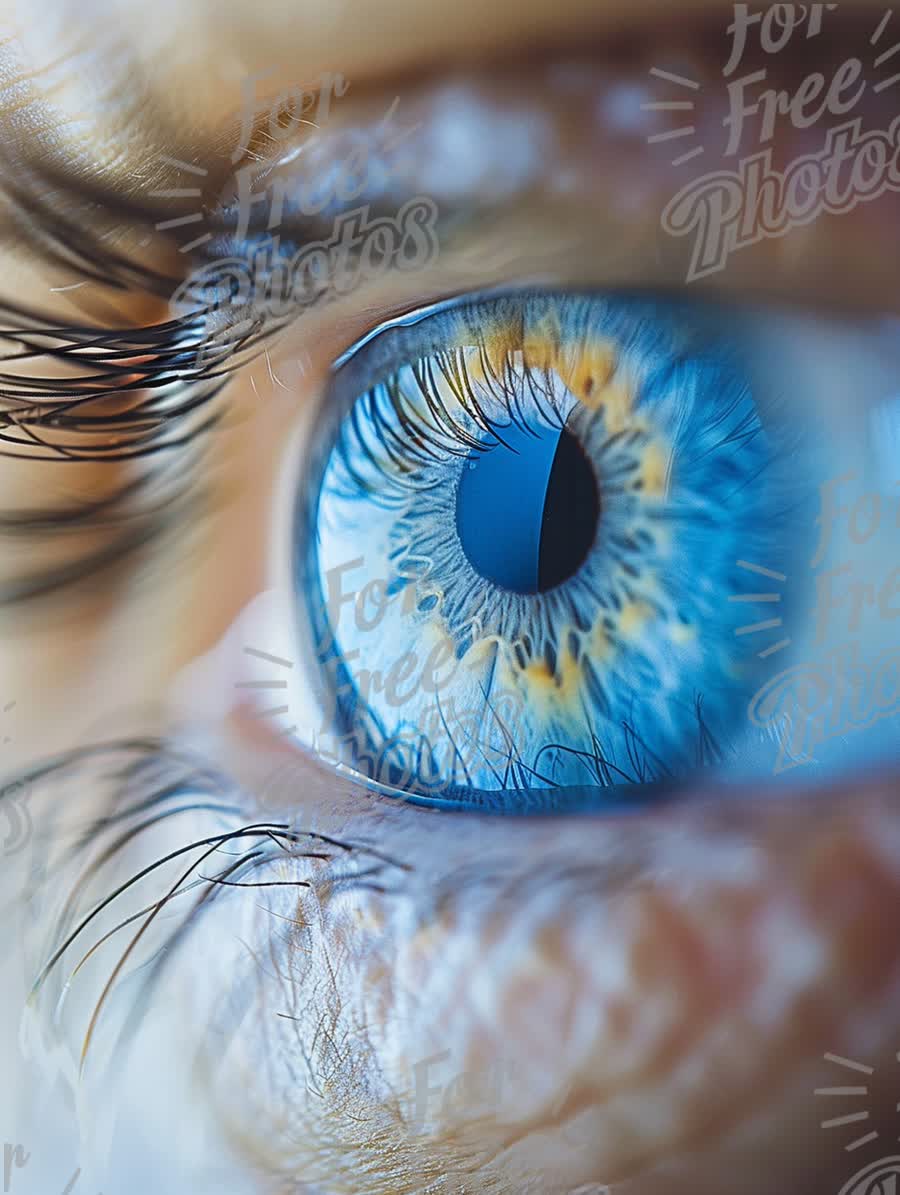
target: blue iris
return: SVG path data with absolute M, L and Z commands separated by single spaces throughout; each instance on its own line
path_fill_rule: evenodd
M 315 442 L 312 493 L 302 543 L 309 621 L 315 635 L 323 703 L 350 763 L 373 780 L 425 800 L 518 808 L 611 800 L 617 791 L 677 778 L 717 762 L 745 712 L 760 674 L 735 635 L 748 611 L 727 600 L 740 589 L 739 559 L 762 559 L 773 570 L 784 567 L 799 502 L 796 474 L 776 451 L 738 346 L 666 302 L 613 296 L 525 294 L 454 305 L 395 325 L 369 340 L 337 370 L 326 420 Z

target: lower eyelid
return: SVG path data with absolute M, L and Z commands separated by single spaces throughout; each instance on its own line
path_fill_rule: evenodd
M 492 1154 L 500 1142 L 518 1141 L 505 1165 L 541 1170 L 546 1162 L 530 1152 L 548 1124 L 570 1123 L 568 1182 L 636 1177 L 662 1155 L 688 1156 L 711 1131 L 724 1142 L 758 1100 L 777 1105 L 805 1075 L 811 1092 L 823 1052 L 852 1054 L 856 1026 L 866 1023 L 886 1050 L 895 1026 L 891 992 L 900 972 L 900 946 L 891 914 L 900 888 L 900 846 L 893 782 L 834 799 L 760 811 L 755 804 L 620 825 L 469 826 L 453 819 L 458 831 L 448 839 L 445 818 L 394 808 L 376 820 L 383 843 L 396 856 L 415 850 L 414 871 L 396 893 L 334 892 L 303 918 L 294 992 L 279 995 L 286 1017 L 265 1040 L 270 1056 L 289 1058 L 299 1042 L 314 1040 L 323 1010 L 308 998 L 308 982 L 329 959 L 336 987 L 331 1034 L 350 1024 L 365 1026 L 353 1055 L 356 1072 L 334 1066 L 324 1042 L 313 1068 L 331 1066 L 330 1096 L 324 1102 L 299 1095 L 289 1067 L 271 1072 L 273 1109 L 259 1104 L 261 1124 L 289 1112 L 287 1139 L 268 1132 L 273 1167 L 315 1174 L 324 1118 L 345 1144 L 348 1175 L 356 1162 L 348 1120 L 351 1074 L 364 1075 L 368 1100 L 391 1104 L 380 1131 L 402 1153 L 425 1139 L 437 1168 L 450 1164 L 444 1149 L 451 1139 Z M 663 1124 L 647 1113 L 659 1100 L 672 1109 Z M 481 1094 L 475 1102 L 459 1095 L 462 1078 Z M 411 1125 L 424 1093 L 426 1124 Z

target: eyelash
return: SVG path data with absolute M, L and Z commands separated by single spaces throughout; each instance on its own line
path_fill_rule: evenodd
M 463 349 L 439 351 L 423 362 L 414 363 L 411 367 L 418 389 L 415 399 L 424 401 L 431 419 L 422 418 L 406 401 L 398 376 L 391 377 L 366 393 L 362 404 L 380 438 L 380 446 L 391 460 L 391 469 L 383 468 L 372 447 L 362 434 L 359 425 L 363 406 L 355 406 L 351 414 L 357 445 L 389 486 L 414 488 L 397 474 L 411 471 L 426 458 L 437 459 L 429 449 L 460 457 L 502 441 L 501 430 L 480 403 L 474 389 Z M 527 431 L 527 424 L 513 404 L 514 390 L 497 376 L 488 356 L 486 339 L 482 337 L 477 347 L 479 366 L 499 391 L 510 399 L 508 414 L 511 425 Z M 461 426 L 443 401 L 434 382 L 435 368 L 461 405 L 490 439 L 477 439 Z M 549 400 L 551 396 L 550 372 L 525 365 L 522 370 L 527 386 L 535 400 L 538 394 Z M 396 416 L 402 433 L 411 439 L 403 443 L 379 411 L 379 403 L 386 399 Z M 344 468 L 355 483 L 362 487 L 367 484 L 356 472 L 349 458 L 349 444 L 342 442 L 341 451 Z M 395 439 L 397 443 L 396 454 L 392 443 Z M 446 430 L 446 439 L 438 438 Z
M 18 538 L 68 536 L 74 531 L 111 533 L 100 548 L 34 574 L 17 577 L 0 586 L 0 607 L 29 602 L 96 576 L 152 542 L 178 519 L 178 507 L 195 495 L 198 471 L 184 461 L 184 451 L 200 446 L 222 417 L 219 399 L 232 374 L 245 362 L 250 333 L 220 333 L 210 353 L 206 313 L 194 312 L 159 324 L 125 329 L 58 321 L 51 312 L 0 299 L 0 341 L 6 342 L 0 365 L 0 457 L 52 465 L 133 462 L 150 458 L 155 463 L 99 500 L 0 512 L 0 535 Z M 129 227 L 152 226 L 155 216 L 134 203 L 118 203 L 89 183 L 74 187 L 68 180 L 11 169 L 4 172 L 3 192 L 15 226 L 35 256 L 131 298 L 167 298 L 178 281 L 118 254 L 91 232 L 90 218 L 74 219 L 59 207 L 77 199 L 91 208 L 117 213 Z M 109 400 L 133 396 L 125 409 L 107 410 Z M 42 360 L 53 366 L 57 376 L 36 374 Z M 153 496 L 162 475 L 166 478 L 165 496 Z M 34 372 L 28 375 L 15 371 L 22 361 Z
M 19 324 L 0 330 L 0 337 L 19 347 L 21 352 L 6 355 L 5 360 L 48 359 L 82 371 L 82 377 L 24 377 L 8 372 L 0 374 L 0 402 L 5 408 L 0 416 L 0 441 L 21 451 L 2 450 L 0 455 L 40 460 L 93 462 L 130 460 L 190 442 L 214 422 L 214 414 L 203 424 L 175 437 L 167 434 L 198 409 L 216 398 L 225 381 L 218 372 L 190 371 L 183 368 L 202 341 L 184 343 L 184 334 L 196 321 L 179 321 L 128 331 L 108 331 L 89 326 L 55 325 L 47 318 L 23 309 L 6 307 Z M 89 406 L 114 395 L 151 391 L 126 412 L 94 414 Z M 108 443 L 82 448 L 44 438 L 46 430 L 62 439 L 114 431 L 116 437 Z M 189 389 L 177 404 L 161 410 L 155 391 L 178 382 L 188 383 Z M 134 366 L 134 357 L 150 355 L 153 361 Z
M 0 339 L 13 346 L 0 360 L 37 362 L 42 358 L 73 370 L 68 377 L 35 377 L 0 371 L 0 446 L 0 455 L 57 462 L 132 460 L 188 444 L 216 423 L 215 411 L 199 424 L 184 425 L 215 400 L 231 375 L 246 359 L 244 351 L 261 333 L 258 324 L 237 334 L 228 327 L 211 337 L 206 308 L 158 324 L 124 329 L 57 321 L 51 313 L 6 300 L 0 302 Z M 15 228 L 33 255 L 75 274 L 77 278 L 135 297 L 169 300 L 180 279 L 135 261 L 114 249 L 93 228 L 97 211 L 120 219 L 122 227 L 153 229 L 160 215 L 135 198 L 117 199 L 95 181 L 64 178 L 51 168 L 36 169 L 15 160 L 0 143 L 2 190 Z M 90 409 L 111 396 L 133 394 L 141 396 L 126 410 L 113 413 Z M 156 391 L 180 382 L 187 390 L 176 399 L 158 397 Z M 80 444 L 80 438 L 112 432 L 109 444 Z
M 61 783 L 76 770 L 112 758 L 109 767 L 91 775 L 98 784 L 110 780 L 114 786 L 106 811 L 87 826 L 67 851 L 67 859 L 85 860 L 54 919 L 54 943 L 32 986 L 31 999 L 36 1001 L 55 977 L 55 1017 L 60 1018 L 68 990 L 85 963 L 110 940 L 133 925 L 138 926 L 114 964 L 101 976 L 100 994 L 89 1017 L 81 1054 L 83 1066 L 109 995 L 126 962 L 158 915 L 178 897 L 198 888 L 201 892 L 183 918 L 157 944 L 129 1016 L 142 1016 L 155 985 L 199 921 L 200 915 L 231 890 L 256 891 L 273 886 L 336 892 L 368 887 L 386 895 L 395 890 L 386 877 L 408 874 L 415 868 L 366 844 L 342 840 L 274 818 L 249 820 L 251 805 L 246 796 L 213 767 L 175 751 L 159 740 L 126 740 L 74 750 L 21 774 L 0 790 L 0 801 L 42 781 Z M 156 827 L 176 816 L 206 815 L 227 827 L 185 840 L 131 874 L 105 894 L 86 902 L 93 881 Z M 48 804 L 38 843 L 38 865 L 34 875 L 35 893 L 53 896 L 56 865 L 48 858 L 51 841 L 60 849 Z M 109 927 L 96 919 L 126 902 L 139 882 L 161 880 L 165 891 Z M 295 864 L 306 859 L 322 867 L 291 879 L 254 877 L 275 862 Z M 214 875 L 197 871 L 220 850 L 237 844 L 244 848 Z M 68 952 L 94 931 L 67 977 L 56 977 Z M 173 886 L 165 867 L 183 858 L 193 859 Z

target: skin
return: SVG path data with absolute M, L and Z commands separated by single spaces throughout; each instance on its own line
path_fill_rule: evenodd
M 862 1105 L 822 1105 L 813 1090 L 859 1080 L 823 1056 L 828 1053 L 873 1067 L 871 1117 L 885 1144 L 896 1137 L 900 962 L 900 800 L 890 771 L 824 791 L 696 793 L 635 817 L 526 819 L 454 817 L 368 794 L 287 743 L 233 688 L 260 627 L 246 612 L 258 596 L 290 636 L 289 524 L 303 449 L 331 362 L 382 319 L 455 293 L 524 278 L 662 286 L 683 277 L 682 261 L 660 249 L 659 200 L 674 190 L 666 163 L 642 150 L 613 159 L 613 142 L 599 144 L 598 160 L 620 162 L 615 182 L 588 180 L 576 196 L 564 236 L 550 201 L 523 214 L 513 204 L 497 237 L 508 259 L 485 266 L 463 237 L 422 274 L 384 280 L 296 321 L 230 383 L 226 418 L 202 456 L 203 494 L 177 530 L 90 584 L 0 613 L 0 698 L 14 698 L 3 762 L 11 771 L 83 743 L 154 732 L 205 753 L 240 789 L 248 820 L 285 814 L 302 827 L 389 854 L 378 889 L 341 894 L 330 860 L 292 859 L 284 874 L 311 887 L 273 890 L 268 906 L 237 892 L 199 926 L 125 1062 L 105 1050 L 122 1011 L 113 1012 L 80 1079 L 76 1066 L 89 1013 L 110 970 L 89 972 L 61 1029 L 40 1011 L 41 1045 L 23 1053 L 18 1031 L 24 992 L 45 955 L 49 904 L 34 919 L 26 903 L 28 852 L 15 855 L 2 884 L 10 896 L 3 1057 L 21 1092 L 7 1121 L 35 1157 L 20 1181 L 64 1183 L 82 1157 L 102 1155 L 104 1125 L 121 1144 L 102 1173 L 109 1194 L 151 1177 L 158 1190 L 228 1190 L 255 1192 L 593 1192 L 607 1185 L 618 1195 L 838 1191 L 865 1159 L 845 1153 L 848 1134 L 822 1132 L 819 1122 Z M 113 195 L 180 184 L 161 154 L 200 163 L 213 186 L 232 169 L 226 157 L 240 127 L 241 79 L 261 71 L 260 109 L 285 86 L 339 70 L 352 84 L 337 124 L 367 129 L 395 95 L 429 113 L 425 78 L 501 61 L 507 67 L 527 50 L 604 43 L 625 26 L 665 44 L 657 6 L 564 2 L 551 5 L 281 4 L 96 2 L 87 11 L 52 0 L 37 13 L 8 9 L 7 79 L 28 74 L 29 92 L 6 91 L 6 121 L 22 106 L 32 143 L 54 161 L 81 165 Z M 897 313 L 896 260 L 871 229 L 897 230 L 895 199 L 888 198 L 835 224 L 833 217 L 750 249 L 715 282 L 716 293 L 816 303 L 842 279 L 841 301 Z M 3 461 L 0 502 L 16 509 L 112 492 L 131 468 Z M 140 326 L 166 317 L 163 303 L 93 287 L 53 297 L 58 315 Z M 0 257 L 22 303 L 40 304 L 67 279 L 9 235 Z M 35 789 L 33 814 L 88 819 L 107 807 L 100 786 L 51 780 Z M 49 1133 L 38 1096 L 44 1076 L 60 1074 L 58 1132 Z M 255 995 L 236 1032 L 224 996 L 250 977 Z M 40 846 L 59 857 L 59 890 L 78 874 L 57 828 Z M 13 571 L 44 561 L 58 548 L 35 539 L 20 546 Z M 141 249 L 154 264 L 180 264 L 171 244 L 155 236 Z M 643 180 L 644 201 L 616 215 L 612 190 L 626 191 Z M 221 1063 L 211 1027 L 219 1016 L 229 1025 Z M 524 89 L 548 113 L 556 102 L 531 81 Z M 147 861 L 136 848 L 120 862 L 122 878 Z M 77 1131 L 67 1088 L 82 1090 Z M 730 7 L 695 5 L 724 22 Z M 300 1095 L 314 1078 L 322 1098 Z

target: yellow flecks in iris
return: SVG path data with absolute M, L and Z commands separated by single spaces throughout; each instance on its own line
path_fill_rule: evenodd
M 632 387 L 622 375 L 618 374 L 615 379 L 609 382 L 598 395 L 594 405 L 596 410 L 603 410 L 606 430 L 610 435 L 625 430 L 631 422 L 634 395 Z
M 520 673 L 521 682 L 529 702 L 539 707 L 550 707 L 557 710 L 573 710 L 581 707 L 579 702 L 583 677 L 581 665 L 568 651 L 559 657 L 556 672 L 551 671 L 545 660 L 539 659 L 528 664 Z
M 670 624 L 669 633 L 673 642 L 679 645 L 686 645 L 696 641 L 698 634 L 698 629 L 696 625 L 692 624 L 687 625 L 679 621 Z
M 668 487 L 669 465 L 670 459 L 669 455 L 658 442 L 650 442 L 644 450 L 641 462 L 641 479 L 643 483 L 643 492 L 648 495 L 656 497 L 664 496 Z
M 567 696 L 580 682 L 580 668 L 577 661 L 567 651 L 558 659 L 556 672 L 551 671 L 545 659 L 538 660 L 526 666 L 524 672 L 525 678 L 539 689 L 553 688 L 562 696 Z
M 544 660 L 539 660 L 528 664 L 521 672 L 526 681 L 539 689 L 545 689 L 558 686 L 556 677 Z
M 528 326 L 523 333 L 521 347 L 524 365 L 528 368 L 548 370 L 555 367 L 560 355 L 560 347 L 562 343 L 562 336 L 559 321 L 552 313 L 548 312 Z
M 604 394 L 615 367 L 617 355 L 615 345 L 609 341 L 590 341 L 582 345 L 569 347 L 557 354 L 556 371 L 570 392 L 591 410 L 595 410 L 604 400 Z
M 633 399 L 632 387 L 623 379 L 612 381 L 617 365 L 618 349 L 610 339 L 567 340 L 563 337 L 558 318 L 549 312 L 525 327 L 513 320 L 489 324 L 482 329 L 480 347 L 469 354 L 467 365 L 472 381 L 489 383 L 495 378 L 502 378 L 510 364 L 529 370 L 555 372 L 567 389 L 591 410 L 605 409 L 610 431 L 622 430 L 631 412 Z
M 619 614 L 618 623 L 618 629 L 623 638 L 634 638 L 641 632 L 646 623 L 651 617 L 653 613 L 653 609 L 648 603 L 638 600 L 625 603 Z
M 607 660 L 612 653 L 613 646 L 606 628 L 601 620 L 598 620 L 591 629 L 586 645 L 586 654 L 593 663 Z
M 507 640 L 496 634 L 491 634 L 475 639 L 465 654 L 464 661 L 467 667 L 477 667 L 491 662 L 497 650 L 502 655 L 509 655 L 510 646 Z
M 549 339 L 535 335 L 527 335 L 522 345 L 522 354 L 523 364 L 527 369 L 548 371 L 555 368 L 559 355 L 559 346 Z
M 520 350 L 522 342 L 522 327 L 507 323 L 488 327 L 484 330 L 482 342 L 489 372 L 494 376 L 502 379 L 508 362 L 513 359 L 513 355 Z
M 588 634 L 576 632 L 580 645 L 577 656 L 568 648 L 569 630 L 564 631 L 559 640 L 567 645 L 559 654 L 555 672 L 551 670 L 544 658 L 537 658 L 518 670 L 517 680 L 528 702 L 543 710 L 545 716 L 578 715 L 583 707 L 583 687 L 585 680 L 585 664 L 589 662 L 593 668 L 608 662 L 614 653 L 615 647 L 602 623 L 599 619 Z

